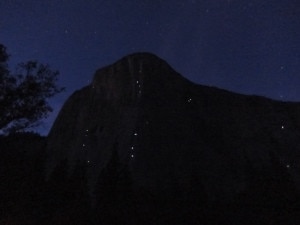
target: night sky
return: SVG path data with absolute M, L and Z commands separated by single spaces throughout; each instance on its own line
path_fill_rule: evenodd
M 164 59 L 177 71 L 190 80 L 197 83 L 222 88 L 239 93 L 260 95 L 284 101 L 300 101 L 300 0 L 247 0 L 122 0 L 0 0 L 0 42 L 6 46 L 11 56 L 10 65 L 12 70 L 17 63 L 33 59 L 50 64 L 51 68 L 60 70 L 60 84 L 66 87 L 67 91 L 50 101 L 55 110 L 38 130 L 46 135 L 57 113 L 68 96 L 76 90 L 88 84 L 91 80 L 96 69 L 103 67 L 114 62 L 124 56 L 134 52 L 146 51 L 151 52 Z

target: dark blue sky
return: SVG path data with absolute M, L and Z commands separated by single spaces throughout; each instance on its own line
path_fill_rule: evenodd
M 92 78 L 95 70 L 112 63 L 124 56 L 134 52 L 145 51 L 151 52 L 166 60 L 173 68 L 190 80 L 203 85 L 215 86 L 240 93 L 260 95 L 286 101 L 300 101 L 300 0 L 247 0 L 128 0 L 0 0 L 0 42 L 6 46 L 11 56 L 11 68 L 18 62 L 34 59 L 45 63 L 49 63 L 52 68 L 61 71 L 60 83 L 67 88 L 66 92 L 51 100 L 55 111 L 39 130 L 43 133 L 47 133 L 56 114 L 68 96 L 74 91 L 88 84 Z

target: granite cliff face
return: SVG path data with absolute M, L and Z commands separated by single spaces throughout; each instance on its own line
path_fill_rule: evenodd
M 184 187 L 195 176 L 200 177 L 211 198 L 217 198 L 221 195 L 231 197 L 244 190 L 246 177 L 245 172 L 249 166 L 259 169 L 270 166 L 272 157 L 278 159 L 280 163 L 295 180 L 300 184 L 300 104 L 280 102 L 261 97 L 236 94 L 220 89 L 193 84 L 176 72 L 164 61 L 149 53 L 136 53 L 128 56 L 113 64 L 97 71 L 91 84 L 72 94 L 63 107 L 54 124 L 48 137 L 48 145 L 47 149 L 50 169 L 60 161 L 66 158 L 73 164 L 78 160 L 84 160 L 89 163 L 89 170 L 92 183 L 111 157 L 113 147 L 117 148 L 121 160 L 130 166 L 134 180 L 140 186 L 151 187 L 168 185 L 174 181 Z

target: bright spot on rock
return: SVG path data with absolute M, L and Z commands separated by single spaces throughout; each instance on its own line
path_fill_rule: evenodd
M 192 100 L 190 97 L 188 100 L 189 104 Z
M 290 165 L 288 164 L 285 166 L 288 168 L 290 168 Z
M 87 145 L 84 144 L 81 146 L 85 147 Z
M 285 128 L 283 124 L 281 127 L 281 129 L 284 129 Z
M 137 136 L 139 134 L 135 133 L 134 132 L 134 136 Z
M 134 155 L 132 153 L 131 158 L 134 158 Z

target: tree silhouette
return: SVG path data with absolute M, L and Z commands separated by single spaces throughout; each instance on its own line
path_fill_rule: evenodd
M 50 175 L 47 184 L 45 195 L 45 210 L 47 213 L 46 217 L 48 222 L 52 224 L 68 224 L 65 222 L 69 220 L 67 213 L 69 206 L 70 199 L 69 184 L 69 177 L 68 173 L 69 169 L 68 160 L 66 159 L 59 162 Z
M 45 118 L 52 109 L 47 101 L 47 99 L 59 93 L 65 89 L 58 87 L 57 83 L 59 72 L 51 70 L 48 65 L 39 63 L 36 61 L 29 61 L 25 63 L 20 63 L 17 68 L 16 74 L 13 74 L 9 71 L 7 63 L 9 58 L 4 45 L 0 44 L 0 121 L 0 129 L 2 132 L 9 133 L 36 126 L 41 119 Z
M 131 177 L 128 166 L 122 164 L 119 157 L 116 145 L 113 150 L 111 158 L 107 165 L 101 172 L 98 179 L 95 192 L 96 200 L 96 213 L 98 216 L 97 220 L 102 224 L 130 224 L 133 218 L 132 214 L 133 208 L 133 199 L 132 182 Z
M 1 136 L 0 141 L 0 221 L 13 219 L 18 221 L 16 224 L 41 224 L 37 222 L 43 218 L 43 211 L 41 205 L 42 196 L 44 185 L 44 152 L 41 150 L 44 148 L 45 138 L 33 133 L 16 133 L 8 136 Z
M 70 200 L 68 203 L 69 207 L 68 212 L 70 220 L 68 224 L 74 224 L 83 225 L 91 223 L 91 211 L 89 191 L 87 173 L 87 163 L 84 161 L 77 161 L 77 162 L 70 176 L 69 181 L 69 186 L 68 191 L 70 196 Z
M 204 179 L 200 174 L 194 173 L 190 176 L 189 188 L 187 193 L 187 197 L 185 209 L 186 215 L 192 220 L 194 220 L 194 223 L 198 223 L 202 222 L 205 218 L 205 214 L 207 214 L 208 202 L 208 198 L 204 184 Z

